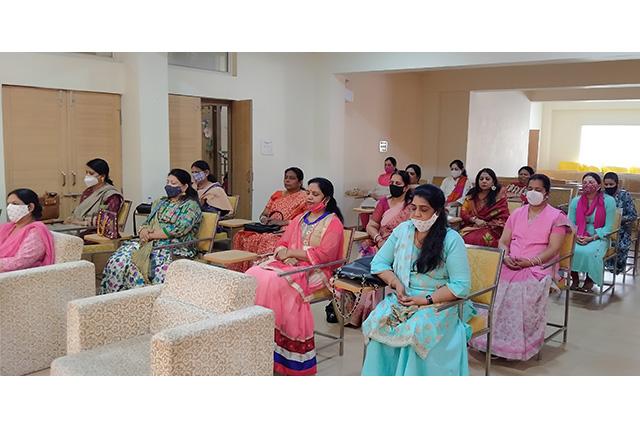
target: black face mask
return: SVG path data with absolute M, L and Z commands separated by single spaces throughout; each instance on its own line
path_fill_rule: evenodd
M 390 185 L 389 188 L 391 196 L 395 198 L 396 197 L 398 197 L 402 195 L 404 191 L 404 187 L 402 186 Z
M 618 189 L 618 186 L 613 187 L 607 188 L 604 189 L 607 195 L 614 196 L 616 193 Z
M 165 191 L 168 197 L 170 198 L 174 198 L 181 194 L 182 192 L 181 188 L 177 186 L 166 185 L 165 187 Z

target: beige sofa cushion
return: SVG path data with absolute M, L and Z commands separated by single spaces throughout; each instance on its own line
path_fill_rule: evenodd
M 154 303 L 150 325 L 150 331 L 154 334 L 166 329 L 199 321 L 213 317 L 215 313 L 190 304 L 179 301 L 173 298 L 160 296 Z
M 84 243 L 83 239 L 76 236 L 56 232 L 52 232 L 54 240 L 55 264 L 77 261 L 81 260 Z
M 51 365 L 51 375 L 68 376 L 103 376 L 107 375 L 118 376 L 150 375 L 150 344 L 152 335 L 142 335 L 71 355 L 55 359 Z

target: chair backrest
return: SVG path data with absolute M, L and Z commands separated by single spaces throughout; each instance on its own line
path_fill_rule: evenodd
M 618 232 L 621 226 L 621 223 L 623 212 L 622 208 L 617 208 L 615 212 L 614 223 L 612 228 L 613 232 L 610 236 L 610 247 L 611 247 L 615 246 L 618 238 L 619 232 Z
M 471 275 L 471 294 L 498 284 L 501 269 L 503 260 L 504 250 L 496 248 L 466 245 L 469 264 Z M 492 305 L 494 300 L 495 290 L 471 299 L 475 302 L 486 305 Z
M 228 199 L 232 207 L 232 212 L 225 217 L 230 218 L 234 218 L 236 214 L 238 206 L 239 200 L 239 195 L 231 195 L 233 196 L 228 196 Z
M 572 198 L 573 194 L 573 188 L 569 187 L 551 187 L 549 194 L 549 204 L 556 208 L 559 206 L 569 204 Z
M 354 234 L 354 228 L 344 228 L 343 233 L 343 247 L 342 258 L 348 261 L 349 261 L 353 242 Z
M 565 271 L 569 271 L 571 270 L 573 254 L 574 254 L 576 233 L 573 229 L 570 229 L 569 233 L 566 233 L 561 247 L 559 252 L 559 256 L 561 259 L 567 256 L 568 257 L 560 261 L 559 264 L 560 269 Z
M 121 232 L 124 231 L 130 213 L 130 209 L 132 205 L 132 200 L 124 200 L 121 206 L 117 217 L 118 227 Z
M 56 232 L 52 232 L 54 241 L 55 260 L 55 264 L 77 261 L 81 259 L 84 246 L 83 239 L 73 235 Z
M 434 176 L 432 182 L 433 185 L 440 187 L 445 178 L 444 176 Z
M 511 213 L 518 208 L 519 208 L 522 206 L 522 202 L 520 201 L 508 201 L 508 208 L 510 213 Z
M 200 242 L 197 245 L 199 251 L 206 253 L 211 252 L 213 248 L 217 228 L 218 218 L 219 218 L 218 213 L 206 212 L 202 213 L 201 221 L 197 236 L 197 240 L 205 240 Z

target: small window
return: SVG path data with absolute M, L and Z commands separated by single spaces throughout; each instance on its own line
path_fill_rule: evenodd
M 583 125 L 581 129 L 579 160 L 581 164 L 602 167 L 630 167 L 638 164 L 637 154 L 640 149 L 640 126 L 634 125 Z
M 175 65 L 199 69 L 226 73 L 230 71 L 229 62 L 229 52 L 168 52 L 168 63 L 171 65 Z

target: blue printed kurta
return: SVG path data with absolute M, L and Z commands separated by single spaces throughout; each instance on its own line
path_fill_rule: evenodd
M 637 211 L 632 196 L 625 190 L 619 190 L 615 195 L 616 204 L 617 208 L 622 209 L 622 215 L 620 232 L 617 242 L 617 256 L 615 260 L 609 260 L 607 263 L 607 268 L 612 270 L 615 261 L 617 272 L 618 273 L 622 272 L 626 266 L 628 253 L 631 245 L 631 238 L 632 224 L 637 218 Z
M 390 326 L 388 322 L 394 306 L 401 306 L 395 294 L 390 294 L 380 303 L 362 325 L 363 334 L 370 339 L 362 375 L 468 375 L 467 342 L 471 334 L 471 328 L 466 322 L 476 313 L 470 301 L 465 303 L 463 318 L 464 322 L 459 319 L 456 306 L 436 314 L 434 306 L 422 306 L 410 318 L 396 326 Z M 465 297 L 470 291 L 470 273 L 466 249 L 463 239 L 457 232 L 449 229 L 446 234 L 443 253 L 444 263 L 433 271 L 423 274 L 415 272 L 415 264 L 420 251 L 413 243 L 415 228 L 410 220 L 398 226 L 374 258 L 371 267 L 372 274 L 392 270 L 404 285 L 406 294 L 410 296 L 433 294 L 440 286 L 447 286 L 452 293 L 459 297 Z

